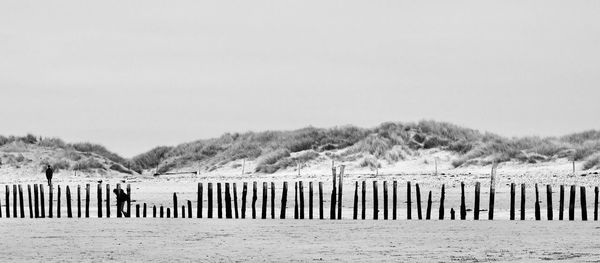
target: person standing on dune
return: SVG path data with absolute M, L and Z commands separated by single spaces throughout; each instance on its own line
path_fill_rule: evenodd
M 53 170 L 51 166 L 52 165 L 47 165 L 47 167 L 45 171 L 47 180 L 48 180 L 48 184 L 49 188 L 51 186 L 51 182 L 53 175 Z

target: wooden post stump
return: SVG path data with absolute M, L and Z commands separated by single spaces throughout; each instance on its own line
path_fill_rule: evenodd
M 474 215 L 474 220 L 479 220 L 480 218 L 479 213 L 480 215 L 480 190 L 481 186 L 480 182 L 476 182 L 475 185 L 475 194 L 474 211 L 473 209 Z
M 127 212 L 126 217 L 130 218 L 131 216 L 131 198 L 132 200 L 131 188 L 130 184 L 127 184 L 126 189 L 126 191 L 128 198 L 126 201 L 127 207 Z
M 526 191 L 525 184 L 521 184 L 521 199 L 520 208 L 521 206 L 520 215 L 520 220 L 525 220 L 525 209 L 526 195 Z
M 20 216 L 21 218 L 25 218 L 24 204 L 23 191 L 22 187 L 19 183 L 18 188 L 19 194 L 20 212 Z
M 235 218 L 238 219 L 239 217 L 238 202 L 237 187 L 236 183 L 233 183 L 232 185 L 233 189 L 233 193 L 234 209 Z
M 276 208 L 275 201 L 275 196 L 276 198 L 275 191 L 275 183 L 273 182 L 271 182 L 271 219 L 275 219 L 275 206 Z M 311 181 L 310 188 L 311 193 L 310 202 L 311 206 L 310 211 L 310 217 L 312 220 L 312 183 Z
M 246 207 L 247 187 L 247 183 L 245 181 L 243 184 L 242 198 L 241 211 L 241 218 L 244 219 L 245 219 Z
M 267 193 L 267 182 L 263 182 L 262 201 L 261 219 L 266 219 L 267 217 L 267 208 L 268 204 L 267 202 L 268 198 Z
M 358 216 L 358 182 L 355 182 L 355 186 L 354 201 L 353 216 L 353 220 L 357 220 Z
M 563 220 L 564 214 L 564 185 L 561 185 L 560 188 L 559 205 L 559 220 Z
M 116 193 L 117 193 L 115 197 L 116 205 L 116 216 L 117 218 L 121 218 L 123 213 L 121 203 L 121 198 L 119 198 L 120 192 L 121 194 L 121 187 L 120 183 L 117 183 L 116 186 Z
M 337 204 L 337 209 L 338 207 L 337 214 L 337 219 L 340 220 L 342 219 L 342 211 L 343 191 L 343 181 L 345 166 L 341 164 L 340 168 L 338 184 L 338 190 L 337 195 L 338 193 Z
M 300 219 L 304 219 L 304 192 L 303 183 L 301 180 L 299 183 L 298 181 L 299 199 L 299 205 L 298 210 L 299 208 L 299 217 Z
M 57 192 L 57 218 L 60 218 L 61 216 L 61 187 L 62 186 L 58 185 Z
M 444 209 L 445 191 L 445 186 L 446 185 L 442 184 L 441 195 L 440 201 L 439 216 L 439 220 L 443 220 L 444 218 Z
M 574 220 L 575 212 L 575 198 L 576 190 L 575 185 L 572 185 L 570 189 L 570 193 L 569 208 L 569 220 L 572 221 Z
M 585 186 L 581 186 L 580 189 L 580 201 L 581 209 L 582 221 L 587 221 L 587 215 L 586 196 L 586 188 Z
M 221 187 L 221 183 L 217 183 L 217 193 L 216 191 L 217 197 L 217 215 L 220 220 L 222 217 L 222 204 Z
M 319 182 L 319 219 L 323 220 L 324 218 L 324 209 L 323 205 L 324 200 L 323 195 L 323 182 Z
M 140 205 L 138 204 L 136 204 L 136 218 L 139 218 L 140 216 Z
M 30 218 L 34 218 L 32 202 L 31 185 L 28 184 L 27 186 L 28 188 L 28 203 Z M 0 217 L 1 215 L 1 209 L 0 211 Z
M 294 219 L 298 219 L 299 218 L 298 203 L 298 182 L 295 182 L 294 184 L 295 188 L 294 197 Z
M 98 218 L 102 218 L 102 189 L 101 184 L 98 184 L 97 187 L 97 216 Z
M 387 181 L 384 181 L 383 184 L 383 204 L 384 220 L 388 220 L 388 188 Z
M 378 218 L 378 200 L 377 185 L 377 181 L 373 181 L 373 218 L 375 220 L 379 219 Z
M 208 200 L 207 209 L 207 217 L 210 218 L 208 219 L 213 218 L 213 187 L 212 189 L 213 183 L 209 182 L 207 185 L 207 202 Z
M 231 196 L 229 183 L 225 183 L 225 198 L 226 214 L 226 218 L 229 219 L 233 218 L 232 208 L 231 201 Z M 189 208 L 189 205 L 188 206 Z
M 53 218 L 53 186 L 52 183 L 49 187 L 49 192 L 48 213 L 49 218 Z
M 594 221 L 597 221 L 598 219 L 598 200 L 599 190 L 598 186 L 596 186 L 594 191 L 595 193 L 594 211 Z
M 253 188 L 252 205 L 252 219 L 256 219 L 256 210 L 257 192 L 257 182 L 253 182 Z
M 411 220 L 412 218 L 412 212 L 411 205 L 412 207 L 411 196 L 411 183 L 409 180 L 407 183 L 407 220 Z
M 395 180 L 393 181 L 393 185 L 392 196 L 393 194 L 392 201 L 392 207 L 393 205 L 392 212 L 392 218 L 393 220 L 397 220 L 397 181 Z
M 466 218 L 466 209 L 465 192 L 465 186 L 464 182 L 461 182 L 461 196 L 460 213 L 460 218 L 461 220 L 465 220 Z
M 109 218 L 110 218 L 110 185 L 108 184 L 106 184 L 106 217 Z
M 82 215 L 81 210 L 81 186 L 79 185 L 77 185 L 77 217 L 80 218 L 81 218 Z
M 280 219 L 285 219 L 286 215 L 286 208 L 287 196 L 288 184 L 287 182 L 283 182 L 282 193 L 281 202 Z
M 197 186 L 197 206 L 196 217 L 198 218 L 202 218 L 203 196 L 203 185 L 200 181 Z
M 313 181 L 309 182 L 309 219 L 313 219 Z
M 553 216 L 552 201 L 552 190 L 551 185 L 547 185 L 546 189 L 547 199 L 547 216 L 548 220 L 553 220 Z
M 147 217 L 147 204 L 145 203 L 143 203 L 142 217 L 145 218 Z
M 38 184 L 34 184 L 34 208 L 35 218 L 39 218 L 40 216 L 38 201 Z M 8 218 L 10 217 L 9 194 L 9 189 L 7 184 L 6 189 L 6 217 Z
M 362 203 L 361 210 L 361 216 L 362 220 L 365 220 L 366 218 L 366 181 L 362 181 L 362 186 L 361 190 L 362 194 L 361 205 Z
M 90 213 L 89 215 L 90 199 L 90 184 L 86 184 L 86 191 L 85 208 L 85 217 L 88 218 L 89 218 Z M 49 190 L 52 191 L 52 189 Z
M 539 220 L 538 221 L 541 219 L 540 212 L 539 198 L 538 187 L 537 183 L 536 182 L 535 187 L 535 220 Z
M 511 183 L 510 188 L 510 220 L 515 220 L 515 183 Z
M 66 189 L 67 207 L 67 216 L 68 218 L 72 218 L 71 200 L 71 194 L 69 185 L 67 185 Z
M 188 214 L 188 218 L 193 218 L 192 203 L 189 199 L 187 202 Z
M 417 184 L 416 182 L 415 187 L 417 202 L 417 215 L 419 220 L 422 220 L 422 214 L 421 203 L 421 199 L 420 188 L 418 182 Z
M 43 184 L 39 184 L 40 192 L 40 216 L 41 218 L 45 218 L 45 202 L 44 198 L 45 198 L 44 190 L 44 186 Z M 16 217 L 16 214 L 13 215 Z

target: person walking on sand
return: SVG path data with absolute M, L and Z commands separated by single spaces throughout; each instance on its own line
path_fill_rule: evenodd
M 53 170 L 51 166 L 52 165 L 47 165 L 47 167 L 45 171 L 47 180 L 48 180 L 48 184 L 49 188 L 51 186 L 51 182 L 53 175 Z
M 120 189 L 119 188 L 120 192 L 117 192 L 117 189 L 113 189 L 113 192 L 116 196 L 118 207 L 117 213 L 119 213 L 120 212 L 122 216 L 128 215 L 130 211 L 129 211 L 126 213 L 124 213 L 124 206 L 125 202 L 129 201 L 129 197 L 130 198 L 123 190 L 124 189 Z

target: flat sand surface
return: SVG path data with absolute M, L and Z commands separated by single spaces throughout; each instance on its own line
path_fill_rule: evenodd
M 0 219 L 0 233 L 3 240 L 0 244 L 0 258 L 5 262 L 28 261 L 57 262 L 61 261 L 94 262 L 115 261 L 119 262 L 146 261 L 169 262 L 223 262 L 262 261 L 275 262 L 288 261 L 393 262 L 506 261 L 553 261 L 562 260 L 587 262 L 600 260 L 600 226 L 597 222 L 517 221 L 419 221 L 288 220 L 247 220 L 171 219 L 95 219 L 5 219 Z

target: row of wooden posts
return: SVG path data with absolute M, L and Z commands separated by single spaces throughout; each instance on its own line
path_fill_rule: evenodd
M 236 183 L 223 183 L 216 183 L 217 207 L 217 218 L 246 218 L 246 207 L 248 192 L 248 183 L 244 182 L 242 187 L 241 204 L 241 212 L 238 208 L 238 196 Z M 30 218 L 46 218 L 45 212 L 44 189 L 43 185 L 34 184 L 32 197 L 31 185 L 27 185 Z M 343 183 L 340 176 L 338 184 L 334 181 L 331 197 L 331 204 L 329 214 L 329 219 L 342 219 L 342 201 Z M 305 219 L 304 181 L 294 182 L 294 219 Z M 23 190 L 22 185 L 13 185 L 12 217 L 25 217 Z M 431 219 L 432 201 L 432 192 L 429 190 L 424 217 L 421 205 L 421 192 L 419 184 L 415 184 L 417 219 Z M 85 214 L 82 216 L 81 187 L 77 185 L 77 217 L 89 217 L 90 197 L 90 184 L 85 185 Z M 479 220 L 481 208 L 480 199 L 480 183 L 476 182 L 475 187 L 473 214 L 473 220 Z M 575 210 L 576 186 L 572 185 L 570 189 L 568 208 L 568 220 L 575 220 Z M 213 190 L 214 183 L 207 183 L 207 218 L 214 218 L 213 203 Z M 260 218 L 266 219 L 268 206 L 268 182 L 262 182 L 262 208 Z M 379 205 L 378 182 L 373 180 L 373 219 L 379 219 Z M 258 183 L 252 182 L 251 218 L 257 218 Z M 278 218 L 285 219 L 287 204 L 288 182 L 283 182 L 281 201 L 281 208 Z M 366 219 L 366 194 L 367 182 L 362 180 L 360 204 L 360 219 Z M 324 210 L 323 182 L 318 182 L 318 219 L 325 219 Z M 198 183 L 197 198 L 196 218 L 203 218 L 203 183 Z M 580 196 L 581 220 L 587 221 L 586 187 L 580 186 Z M 563 220 L 565 207 L 565 187 L 561 184 L 559 192 L 558 220 Z M 553 220 L 552 189 L 551 185 L 546 185 L 547 211 L 547 220 Z M 388 200 L 388 181 L 383 181 L 383 219 L 389 219 Z M 512 183 L 510 187 L 510 220 L 515 220 L 516 184 Z M 465 221 L 467 212 L 465 193 L 465 184 L 461 183 L 460 219 Z M 270 182 L 270 218 L 276 219 L 275 202 L 275 182 Z M 392 219 L 397 219 L 397 181 L 392 181 Z M 355 182 L 353 214 L 353 219 L 359 219 L 359 182 Z M 316 217 L 313 213 L 313 182 L 308 183 L 308 218 L 312 219 Z M 412 219 L 411 181 L 407 186 L 406 219 Z M 494 220 L 494 207 L 495 189 L 491 186 L 488 211 L 488 220 Z M 540 203 L 538 185 L 535 183 L 535 220 L 541 220 Z M 181 205 L 181 218 L 193 218 L 192 207 L 192 202 L 187 199 L 187 210 L 185 205 Z M 445 217 L 444 201 L 445 197 L 445 185 L 442 185 L 438 219 L 442 221 Z M 525 220 L 525 184 L 521 184 L 520 220 Z M 98 183 L 97 190 L 98 199 L 97 213 L 99 218 L 103 217 L 102 192 L 102 186 Z M 5 217 L 10 217 L 10 187 L 5 185 Z M 129 199 L 126 203 L 127 213 L 120 211 L 120 203 L 117 199 L 117 217 L 131 217 L 131 204 Z M 67 217 L 73 217 L 71 206 L 71 192 L 69 186 L 66 186 L 66 199 Z M 142 207 L 136 203 L 135 210 L 136 217 L 147 217 L 147 206 L 145 202 Z M 155 204 L 152 208 L 152 217 L 165 217 L 165 208 L 161 205 L 158 209 Z M 594 220 L 598 220 L 598 197 L 599 189 L 595 186 L 594 191 Z M 106 212 L 105 217 L 110 217 L 110 185 L 106 184 Z M 61 186 L 58 184 L 57 197 L 56 217 L 61 217 Z M 173 193 L 173 218 L 179 218 L 177 194 Z M 50 185 L 48 217 L 53 218 L 53 191 Z M 166 217 L 171 218 L 171 208 L 166 207 Z M 455 210 L 450 208 L 450 219 L 455 219 Z M 127 194 L 131 197 L 131 189 L 129 183 L 126 188 Z M 221 194 L 223 190 L 224 185 L 224 201 Z M 122 188 L 117 184 L 117 192 Z M 226 208 L 223 216 L 223 204 Z M 0 218 L 3 212 L 0 208 Z

